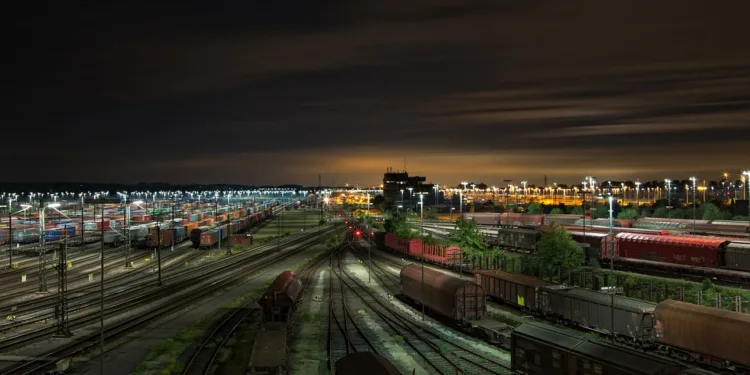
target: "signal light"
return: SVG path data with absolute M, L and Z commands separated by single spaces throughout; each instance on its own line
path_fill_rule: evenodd
M 361 232 L 360 231 L 356 231 L 356 236 L 360 236 L 361 234 Z

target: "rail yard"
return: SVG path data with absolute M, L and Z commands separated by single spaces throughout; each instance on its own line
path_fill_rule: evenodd
M 589 368 L 598 373 L 619 371 L 630 374 L 746 374 L 750 371 L 748 301 L 736 300 L 734 311 L 693 302 L 683 294 L 679 301 L 666 292 L 655 302 L 626 297 L 595 286 L 577 285 L 573 276 L 541 279 L 518 273 L 507 256 L 467 254 L 459 247 L 369 229 L 370 223 L 313 194 L 295 199 L 281 193 L 225 199 L 179 201 L 172 196 L 152 200 L 148 210 L 140 199 L 127 204 L 80 201 L 36 206 L 38 213 L 7 217 L 4 248 L 9 267 L 0 274 L 0 308 L 8 317 L 0 326 L 0 374 L 32 374 L 50 371 L 71 374 L 181 373 L 186 374 L 397 374 L 548 374 L 568 362 L 567 375 Z M 541 236 L 552 226 L 564 226 L 576 242 L 587 245 L 586 256 L 604 263 L 614 260 L 619 269 L 645 273 L 648 264 L 675 277 L 709 277 L 739 286 L 746 282 L 746 247 L 741 239 L 743 226 L 706 222 L 701 234 L 682 226 L 650 220 L 619 221 L 618 230 L 570 215 L 487 214 L 467 213 L 462 218 L 476 221 L 480 235 L 491 246 L 522 256 L 533 253 Z M 419 222 L 425 232 L 447 240 L 456 225 L 435 220 Z M 645 259 L 643 253 L 670 254 L 668 259 Z M 150 331 L 172 332 L 157 338 Z M 57 213 L 45 216 L 47 207 Z M 130 210 L 131 203 L 143 210 Z

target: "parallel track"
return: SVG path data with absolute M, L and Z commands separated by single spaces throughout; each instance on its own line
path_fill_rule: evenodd
M 462 343 L 458 340 L 430 327 L 422 323 L 418 323 L 410 316 L 397 310 L 390 302 L 382 300 L 382 296 L 378 296 L 364 283 L 359 280 L 344 268 L 341 268 L 342 284 L 351 291 L 351 295 L 356 297 L 356 301 L 349 302 L 359 305 L 373 313 L 372 317 L 377 318 L 382 327 L 393 335 L 402 337 L 405 344 L 424 360 L 425 365 L 429 367 L 424 369 L 432 373 L 446 374 L 453 374 L 457 372 L 468 374 L 505 374 L 509 372 L 510 365 L 507 361 L 498 360 L 487 354 L 480 353 Z M 375 271 L 374 276 L 384 288 L 394 288 L 388 286 L 387 276 Z M 347 247 L 342 252 L 352 249 L 356 249 L 356 244 L 350 241 Z
M 251 274 L 280 261 L 302 253 L 308 248 L 305 244 L 317 242 L 316 234 L 303 236 L 286 242 L 287 246 L 293 244 L 295 248 L 281 253 L 266 251 L 275 248 L 275 244 L 262 247 L 251 253 L 247 252 L 225 257 L 213 263 L 200 266 L 193 269 L 190 276 L 180 281 L 161 288 L 158 292 L 146 297 L 131 300 L 122 306 L 123 311 L 143 304 L 143 298 L 164 302 L 157 307 L 145 313 L 126 318 L 105 328 L 105 340 L 111 340 L 134 330 L 146 323 L 187 306 L 205 296 L 212 294 L 218 289 L 232 284 Z M 10 369 L 6 374 L 35 374 L 54 366 L 55 361 L 50 361 L 46 358 L 63 358 L 73 356 L 87 351 L 96 345 L 100 335 L 97 333 L 76 338 L 74 341 L 28 362 Z M 99 312 L 88 315 L 88 320 L 92 321 L 99 320 Z M 175 301 L 163 301 L 169 297 L 174 297 Z M 183 296 L 175 296 L 180 292 L 188 292 Z M 331 229 L 322 231 L 324 235 L 330 233 Z M 200 285 L 196 285 L 196 280 L 200 280 Z M 197 290 L 189 291 L 190 286 Z

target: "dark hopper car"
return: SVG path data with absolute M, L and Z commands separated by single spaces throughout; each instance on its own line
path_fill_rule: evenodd
M 511 335 L 511 368 L 514 373 L 530 375 L 565 375 L 594 374 L 621 375 L 682 375 L 685 367 L 623 347 L 591 341 L 557 328 L 535 323 L 525 323 L 514 330 Z

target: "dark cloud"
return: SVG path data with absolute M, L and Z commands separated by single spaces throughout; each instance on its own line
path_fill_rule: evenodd
M 600 178 L 653 178 L 695 173 L 718 175 L 721 170 L 746 168 L 741 150 L 746 149 L 750 100 L 749 3 L 740 0 L 711 5 L 700 1 L 642 1 L 619 3 L 576 0 L 535 2 L 507 1 L 370 0 L 352 3 L 343 1 L 195 4 L 155 3 L 143 8 L 131 5 L 78 7 L 68 3 L 19 13 L 13 75 L 7 94 L 18 102 L 11 110 L 13 140 L 8 149 L 12 180 L 88 180 L 265 183 L 316 183 L 318 173 L 363 183 L 375 183 L 386 166 L 401 167 L 406 156 L 409 170 L 440 180 L 540 179 L 544 174 L 563 180 L 596 172 Z

